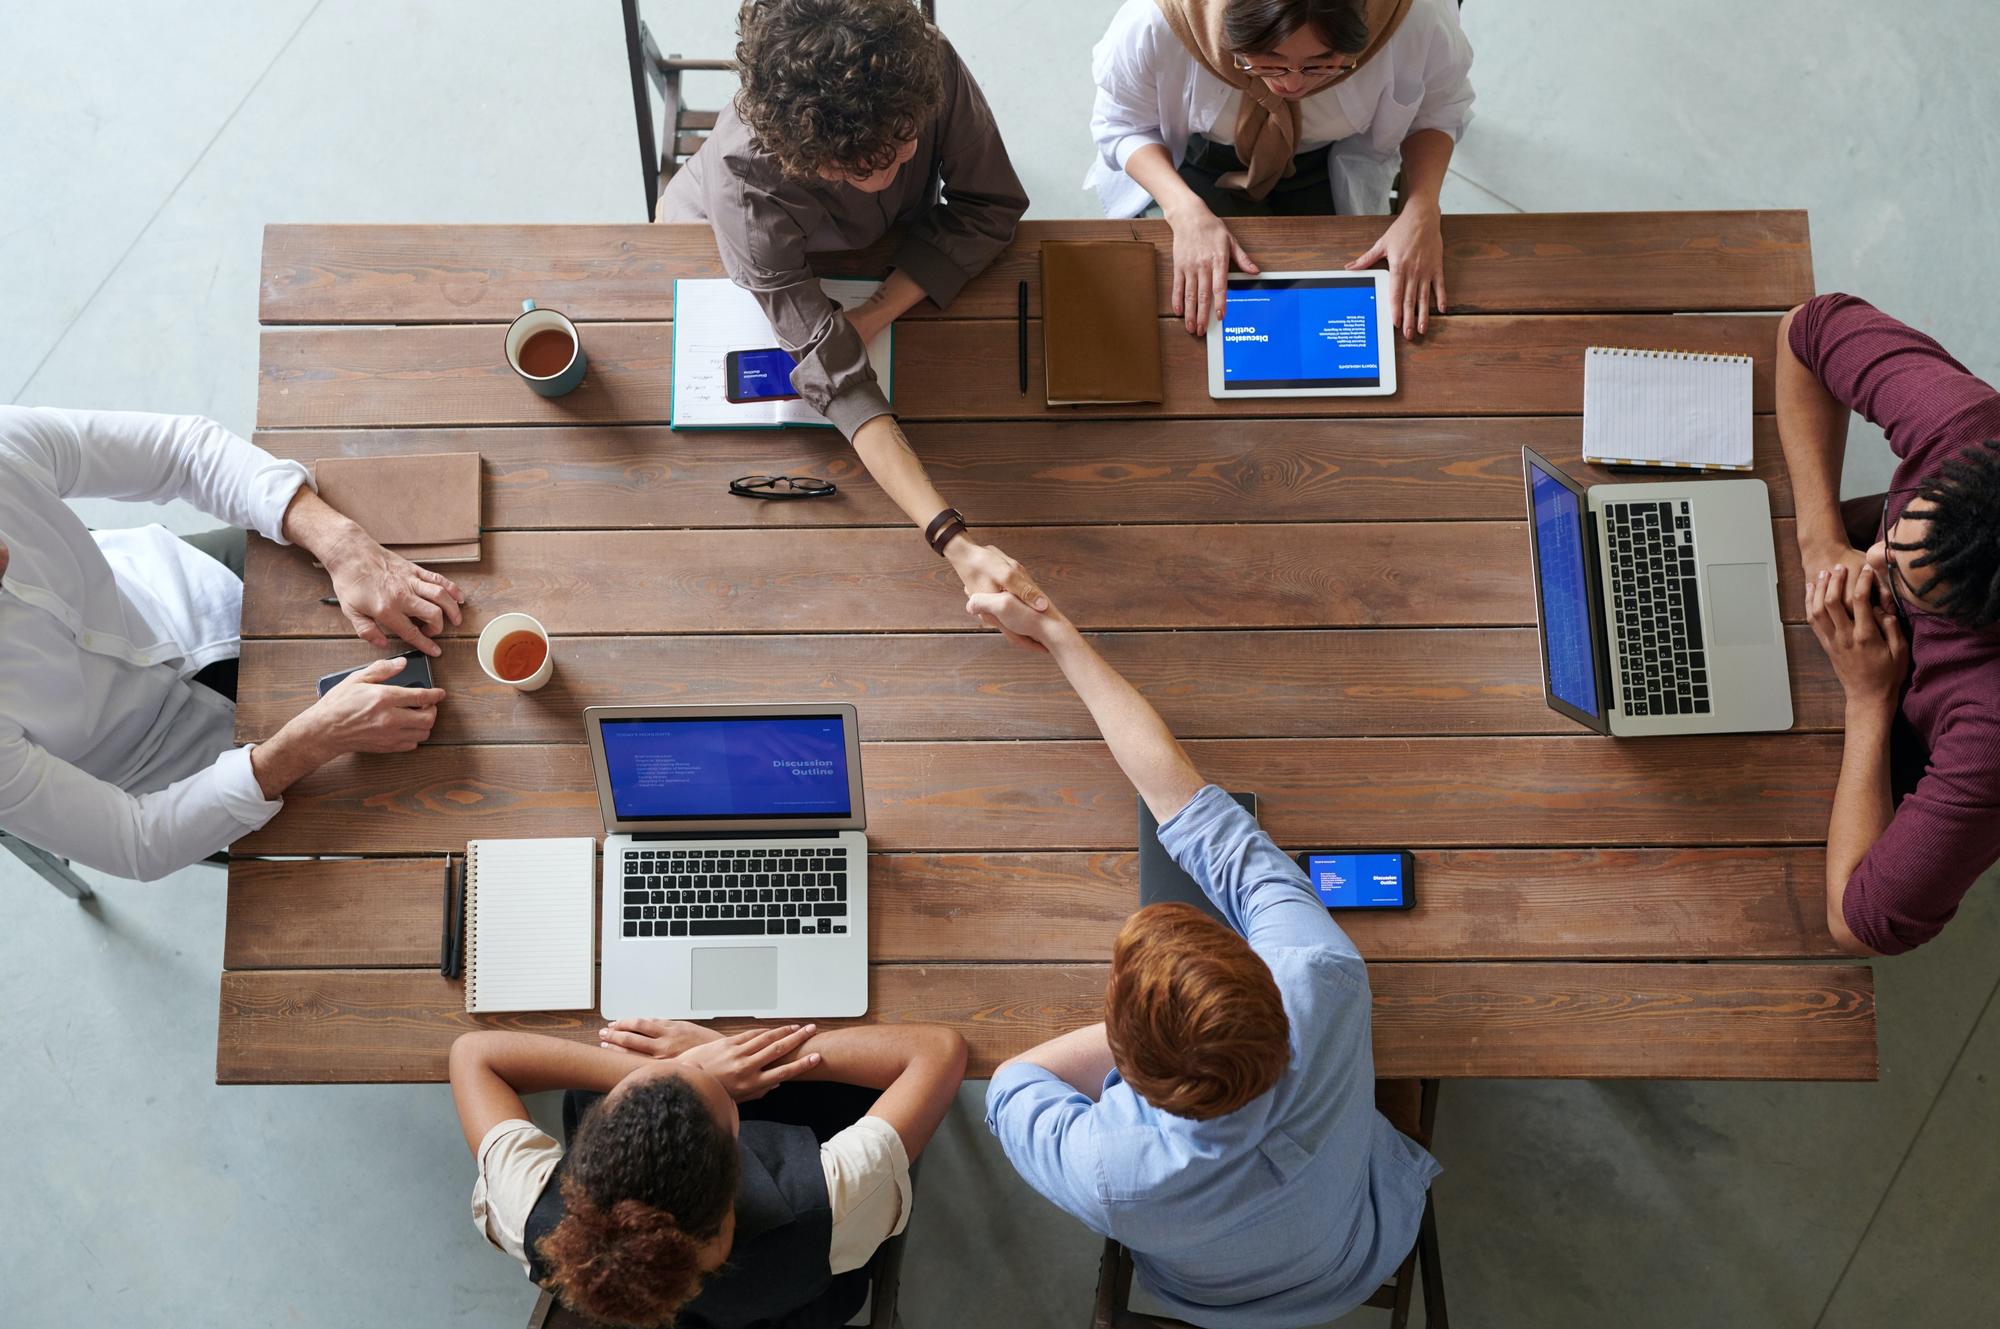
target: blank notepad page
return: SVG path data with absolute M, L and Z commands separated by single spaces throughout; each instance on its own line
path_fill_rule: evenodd
M 1673 351 L 1591 347 L 1587 349 L 1582 456 L 1589 462 L 1747 470 L 1752 467 L 1752 361 L 1750 357 Z
M 473 1012 L 589 1009 L 595 1005 L 594 905 L 595 839 L 573 838 L 477 841 L 467 847 L 467 930 L 466 1009 Z

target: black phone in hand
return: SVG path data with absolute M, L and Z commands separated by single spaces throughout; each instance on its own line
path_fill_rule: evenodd
M 404 662 L 401 671 L 384 681 L 383 685 L 426 689 L 434 687 L 429 656 L 413 648 L 396 657 Z M 324 676 L 317 681 L 317 694 L 323 697 L 342 680 L 368 666 L 365 664 Z

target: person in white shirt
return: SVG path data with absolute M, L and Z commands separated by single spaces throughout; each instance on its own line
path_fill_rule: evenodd
M 464 1034 L 450 1049 L 450 1079 L 462 1131 L 477 1165 L 471 1215 L 482 1234 L 573 1311 L 614 1324 L 837 1325 L 849 1321 L 867 1297 L 870 1263 L 881 1244 L 905 1229 L 912 1201 L 911 1168 L 954 1100 L 967 1061 L 965 1040 L 948 1027 L 908 1024 L 864 1026 L 821 1032 L 811 1025 L 754 1029 L 726 1036 L 688 1022 L 635 1020 L 603 1027 L 596 1048 L 547 1036 L 493 1031 Z M 563 1087 L 567 1150 L 528 1119 L 520 1094 Z
M 234 745 L 234 701 L 199 679 L 240 652 L 241 580 L 220 562 L 158 526 L 92 533 L 63 500 L 80 496 L 159 502 L 180 498 L 227 523 L 306 548 L 327 568 L 342 609 L 362 641 L 386 648 L 392 635 L 433 656 L 445 622 L 460 623 L 463 593 L 448 579 L 389 552 L 316 495 L 305 467 L 275 457 L 200 417 L 0 406 L 0 830 L 48 852 L 109 873 L 153 880 L 216 853 L 276 815 L 284 789 L 339 754 L 409 751 L 429 735 L 443 690 L 386 687 L 401 662 L 375 661 L 254 747 Z
M 1470 47 L 1460 27 L 1455 0 L 1126 0 L 1092 53 L 1096 94 L 1091 127 L 1099 154 L 1086 177 L 1110 217 L 1135 217 L 1155 201 L 1174 233 L 1173 309 L 1198 336 L 1223 312 L 1229 266 L 1255 273 L 1259 267 L 1221 219 L 1225 216 L 1383 213 L 1398 164 L 1404 175 L 1403 208 L 1373 246 L 1345 266 L 1357 270 L 1387 259 L 1396 321 L 1407 338 L 1426 331 L 1430 310 L 1445 311 L 1446 294 L 1439 196 L 1454 146 L 1471 119 Z

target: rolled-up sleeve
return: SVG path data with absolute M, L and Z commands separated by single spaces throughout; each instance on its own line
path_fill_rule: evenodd
M 866 1116 L 832 1136 L 819 1150 L 829 1200 L 831 1223 L 829 1259 L 831 1273 L 840 1274 L 866 1265 L 882 1242 L 905 1230 L 913 1200 L 908 1158 L 898 1132 L 884 1119 Z
M 1019 1061 L 998 1071 L 990 1082 L 986 1100 L 986 1124 L 1021 1177 L 1042 1196 L 1101 1234 L 1109 1234 L 1109 1218 L 1098 1184 L 1100 1168 L 1092 1133 L 1092 1100 L 1046 1068 Z
M 1433 2 L 1435 25 L 1426 32 L 1427 41 L 1423 59 L 1423 96 L 1409 133 L 1435 129 L 1449 134 L 1456 143 L 1470 124 L 1475 93 L 1469 77 L 1474 52 L 1463 31 L 1455 4 Z
M 477 1152 L 478 1174 L 470 1200 L 474 1225 L 491 1244 L 521 1264 L 524 1272 L 531 1272 L 531 1262 L 525 1247 L 525 1225 L 563 1154 L 562 1145 L 526 1119 L 511 1119 L 495 1124 L 483 1138 Z
M 1005 148 L 999 127 L 976 81 L 947 41 L 946 104 L 938 122 L 940 168 L 944 198 L 910 222 L 890 265 L 912 278 L 940 309 L 948 306 L 971 278 L 986 268 L 1011 241 L 1029 202 Z
M 720 166 L 707 172 L 708 187 L 721 193 L 707 201 L 717 244 L 730 278 L 756 298 L 780 345 L 798 361 L 790 382 L 802 400 L 825 416 L 848 439 L 871 418 L 891 412 L 861 339 L 837 303 L 824 290 L 808 261 L 804 240 L 815 219 L 797 217 L 782 201 Z
M 1159 828 L 1158 837 L 1163 848 L 1215 904 L 1228 923 L 1260 952 L 1268 947 L 1324 946 L 1353 955 L 1353 947 L 1314 892 L 1303 870 L 1272 841 L 1256 819 L 1222 789 L 1212 784 L 1204 787 L 1189 803 Z
M 312 484 L 308 470 L 297 462 L 280 460 L 205 417 L 131 412 L 14 408 L 26 411 L 31 428 L 10 430 L 10 446 L 48 471 L 58 493 L 65 498 L 96 497 L 145 502 L 180 499 L 231 525 L 253 529 L 274 542 L 285 543 L 282 531 L 284 512 L 301 487 Z
M 206 858 L 267 823 L 282 807 L 280 800 L 266 800 L 252 770 L 250 747 L 222 753 L 211 766 L 155 792 L 132 795 L 46 752 L 17 729 L 0 730 L 0 827 L 47 851 L 98 870 L 138 880 L 155 880 Z

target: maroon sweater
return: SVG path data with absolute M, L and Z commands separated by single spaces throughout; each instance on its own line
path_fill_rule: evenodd
M 2000 628 L 1977 633 L 1931 613 L 1905 616 L 1913 667 L 1900 710 L 1928 751 L 1924 774 L 1895 810 L 1892 821 L 1850 877 L 1844 899 L 1844 918 L 1856 937 L 1881 954 L 1900 953 L 1931 940 L 1953 916 L 1969 885 L 2000 856 Z M 1885 430 L 1900 463 L 1888 494 L 1887 521 L 1892 525 L 1918 486 L 1942 464 L 1972 444 L 2000 438 L 2000 392 L 1971 374 L 1936 342 L 1849 294 L 1826 294 L 1807 302 L 1791 325 L 1789 347 L 1837 399 Z

